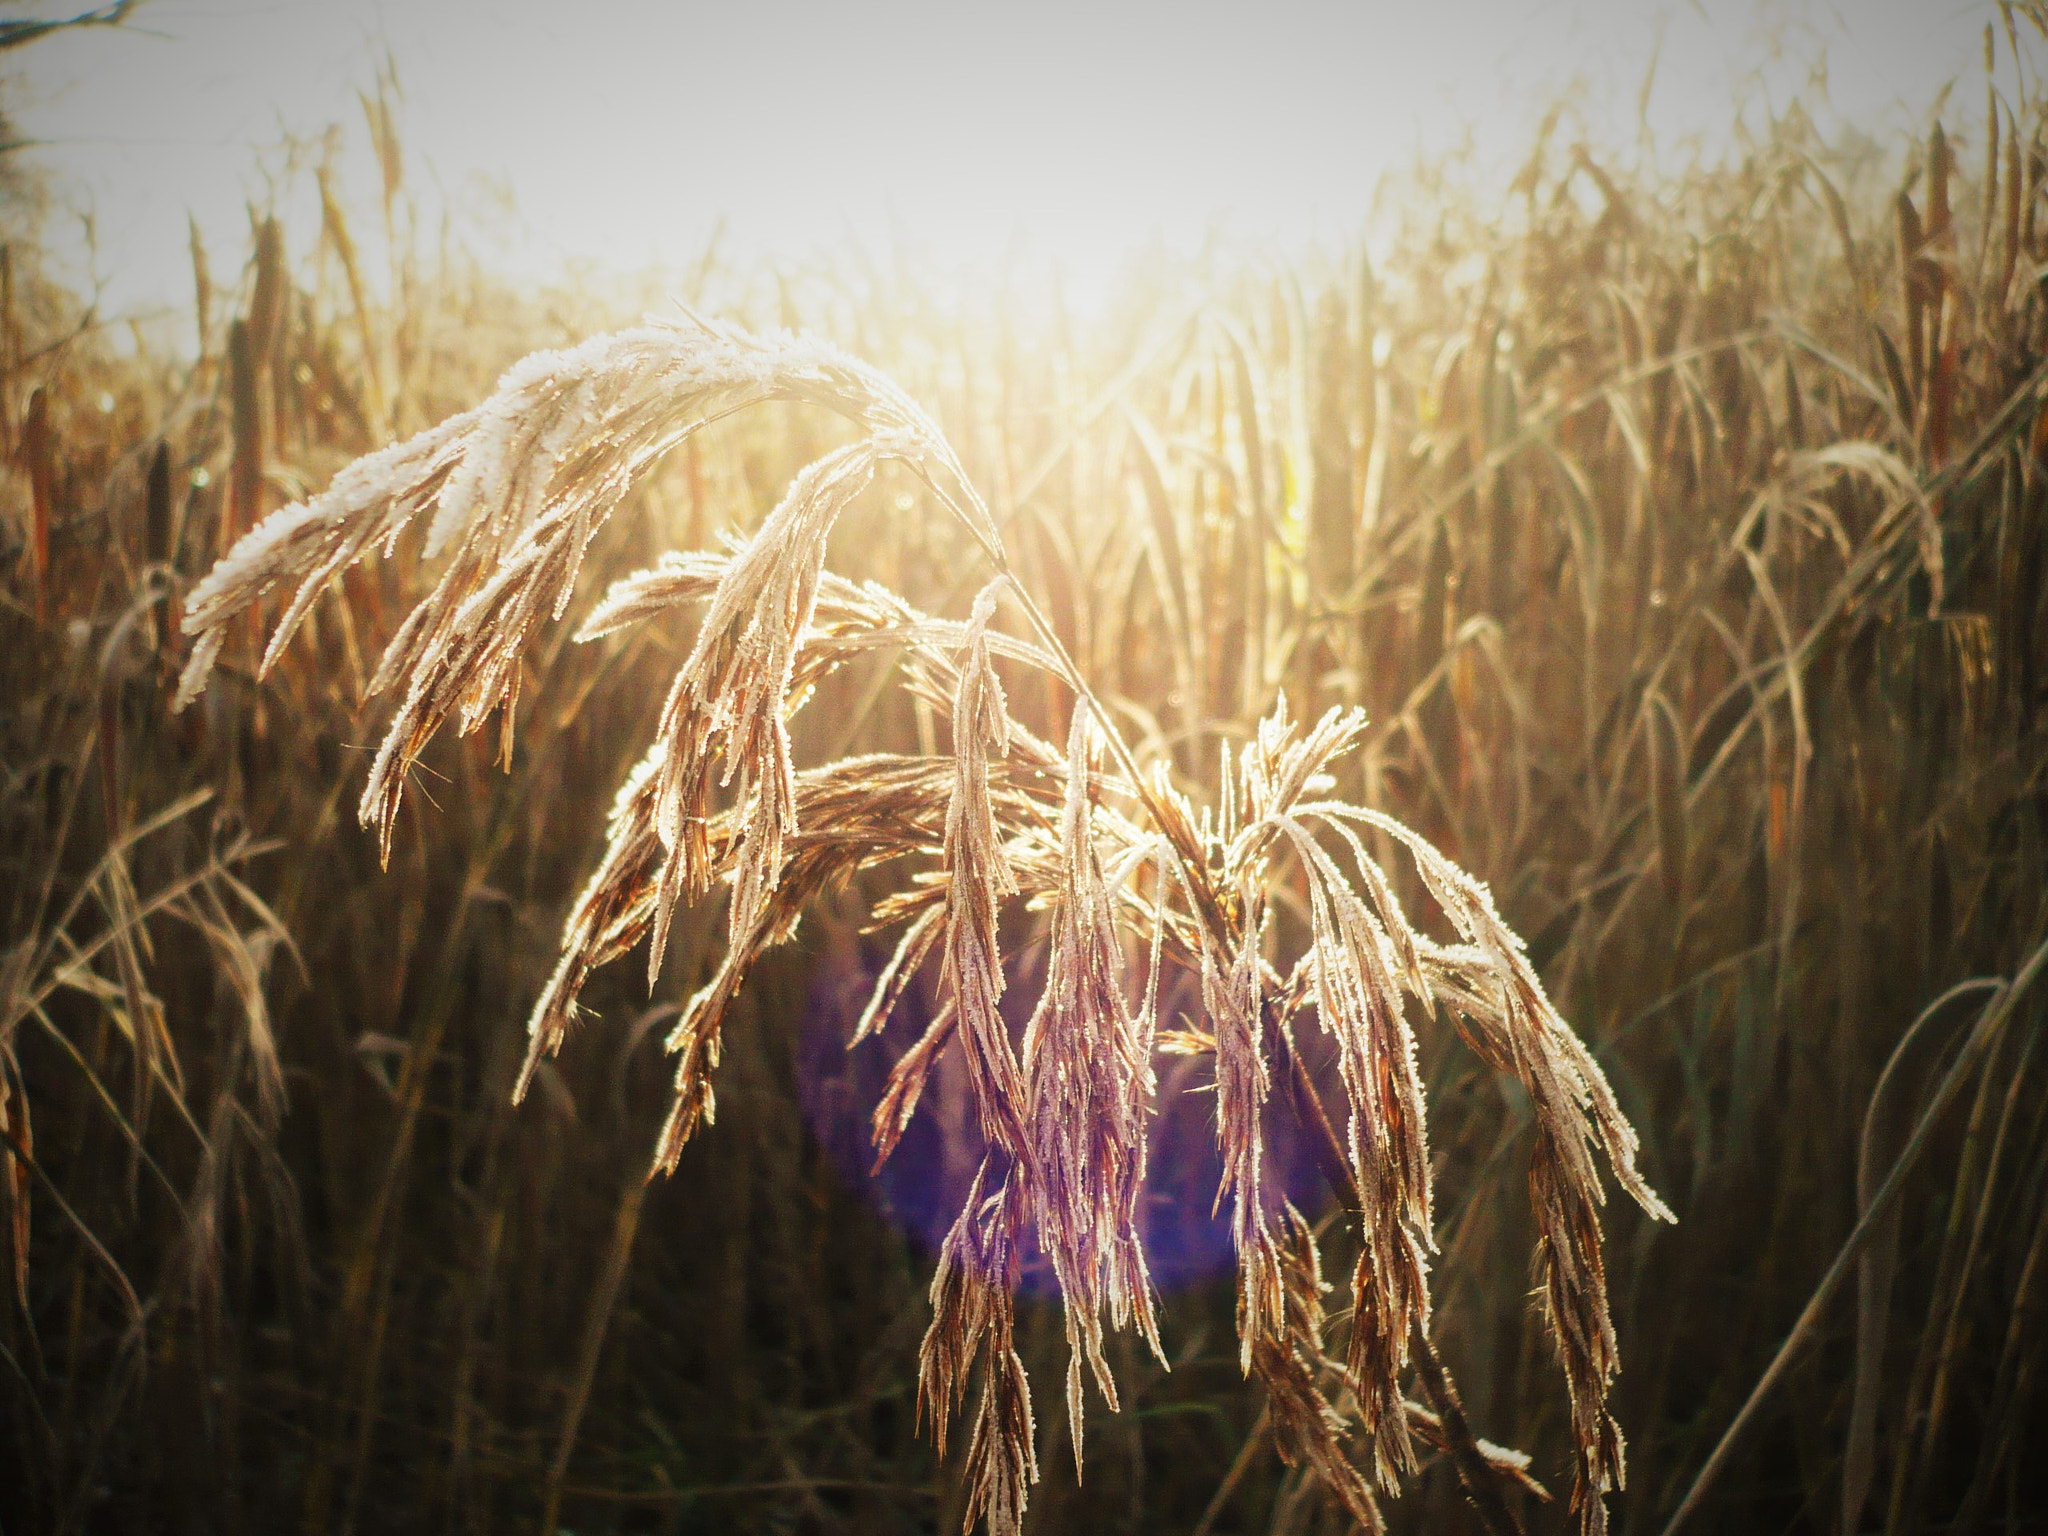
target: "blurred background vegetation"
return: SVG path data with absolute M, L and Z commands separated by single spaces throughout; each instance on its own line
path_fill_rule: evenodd
M 1375 248 L 1143 262 L 1086 321 L 1059 303 L 955 303 L 888 262 L 731 265 L 712 247 L 677 296 L 748 326 L 809 328 L 890 372 L 941 420 L 1076 657 L 1139 744 L 1205 797 L 1217 760 L 1284 693 L 1299 716 L 1355 701 L 1374 721 L 1345 789 L 1402 817 L 1483 878 L 1614 1080 L 1678 1227 L 1608 1211 L 1630 1485 L 1611 1501 L 1620 1530 L 1661 1530 L 1909 1146 L 1913 1160 L 1693 1517 L 1698 1531 L 2048 1529 L 2048 1146 L 2040 995 L 1981 1013 L 2048 937 L 2048 127 L 2030 81 L 2045 18 L 2020 4 L 1992 14 L 1985 76 L 1897 143 L 1819 133 L 1796 101 L 1725 156 L 1663 171 L 1546 125 L 1505 193 L 1418 169 Z M 862 932 L 873 890 L 836 895 L 753 981 L 721 1075 L 722 1116 L 670 1180 L 643 1181 L 667 1089 L 661 1029 L 716 957 L 699 920 L 650 1001 L 629 964 L 598 978 L 588 1023 L 516 1113 L 506 1097 L 559 928 L 689 629 L 582 647 L 556 634 L 525 681 L 517 750 L 500 773 L 494 737 L 437 741 L 384 872 L 352 812 L 376 718 L 363 684 L 420 580 L 409 556 L 354 571 L 264 687 L 233 652 L 200 710 L 172 717 L 179 595 L 244 528 L 367 450 L 474 403 L 506 364 L 658 306 L 659 291 L 513 279 L 418 219 L 402 101 L 387 81 L 337 133 L 371 145 L 378 184 L 343 186 L 329 139 L 291 145 L 278 197 L 234 247 L 191 239 L 191 307 L 175 334 L 110 322 L 48 239 L 50 187 L 0 155 L 0 1227 L 0 1530 L 923 1531 L 955 1528 L 960 1491 L 916 1430 L 913 1395 L 936 1202 L 913 1171 L 965 1164 L 957 1092 L 907 1140 L 888 1182 L 866 1176 L 866 1112 L 912 1027 L 842 1050 L 888 941 Z M 1274 1456 L 1236 1362 L 1228 1278 L 1204 1263 L 1210 1126 L 1195 1096 L 1161 1124 L 1159 1223 L 1185 1233 L 1165 1305 L 1170 1374 L 1130 1357 L 1126 1411 L 1092 1435 L 1080 1488 L 1051 1427 L 1036 1530 L 1335 1532 L 1340 1515 Z M 1442 1191 L 1437 1329 L 1476 1427 L 1564 1487 L 1569 1426 L 1530 1290 L 1526 1101 L 1431 1028 L 1423 1034 Z M 775 407 L 693 439 L 613 523 L 586 586 L 753 524 L 835 428 Z M 942 514 L 892 485 L 847 516 L 831 564 L 957 617 L 981 577 Z M 916 702 L 863 676 L 799 720 L 799 754 L 931 749 L 944 735 Z M 1432 1463 L 1388 1517 L 1399 1531 L 1478 1529 L 1449 1468 Z M 1024 1314 L 1034 1374 L 1056 1380 L 1060 1324 L 1039 1299 Z M 318 229 L 283 228 L 284 186 L 314 193 Z M 1207 1062 L 1173 1059 L 1163 1085 L 1199 1088 Z M 1012 699 L 1048 735 L 1062 700 Z M 1531 1530 L 1565 1530 L 1562 1506 L 1525 1505 Z

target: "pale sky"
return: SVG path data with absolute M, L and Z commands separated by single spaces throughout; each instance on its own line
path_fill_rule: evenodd
M 1355 235 L 1380 173 L 1469 138 L 1482 163 L 1513 159 L 1543 103 L 1577 78 L 1589 81 L 1593 132 L 1632 134 L 1638 93 L 1656 49 L 1649 113 L 1663 155 L 1676 159 L 1689 137 L 1725 135 L 1737 91 L 1779 104 L 1807 83 L 1813 58 L 1826 51 L 1828 97 L 1841 118 L 1873 129 L 1919 123 L 1942 82 L 1960 78 L 1959 111 L 1981 115 L 1981 33 L 1994 8 L 1964 0 L 1404 0 L 1267 0 L 1263 3 L 864 3 L 602 0 L 145 0 L 130 32 L 79 31 L 6 56 L 8 110 L 71 208 L 91 211 L 109 306 L 188 303 L 187 211 L 231 263 L 247 241 L 247 203 L 265 201 L 281 138 L 343 124 L 347 191 L 367 204 L 374 182 L 356 96 L 387 47 L 397 63 L 416 185 L 435 210 L 449 204 L 494 265 L 543 276 L 574 260 L 623 269 L 687 268 L 722 217 L 738 253 L 810 254 L 854 238 L 882 251 L 900 237 L 943 262 L 989 263 L 1016 249 L 1065 266 L 1084 288 L 1148 241 L 1190 248 L 1212 229 L 1277 246 Z M 71 13 L 87 0 L 11 7 L 17 15 Z

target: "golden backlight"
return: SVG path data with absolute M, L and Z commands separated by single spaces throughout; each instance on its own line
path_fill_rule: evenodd
M 1865 0 L 1860 5 L 1632 0 L 1202 4 L 697 4 L 610 3 L 153 0 L 126 30 L 62 35 L 24 55 L 10 110 L 91 222 L 97 267 L 116 306 L 183 303 L 187 212 L 210 237 L 241 239 L 247 207 L 287 181 L 279 140 L 345 125 L 337 163 L 352 192 L 375 185 L 357 98 L 388 55 L 403 95 L 399 124 L 408 149 L 433 175 L 408 190 L 512 273 L 547 276 L 569 261 L 616 269 L 684 271 L 722 224 L 728 252 L 801 256 L 858 243 L 875 255 L 915 254 L 940 271 L 1061 268 L 1071 299 L 1101 293 L 1129 253 L 1157 243 L 1185 251 L 1218 234 L 1255 250 L 1346 239 L 1365 225 L 1380 178 L 1426 157 L 1465 151 L 1477 175 L 1507 175 L 1547 105 L 1569 98 L 1568 135 L 1680 156 L 1729 147 L 1731 99 L 1766 113 L 1796 95 L 1866 130 L 1924 113 L 1944 82 L 1973 68 L 1986 7 L 1917 0 Z

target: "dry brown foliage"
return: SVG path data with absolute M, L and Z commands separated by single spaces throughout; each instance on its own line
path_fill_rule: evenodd
M 1240 1362 L 1268 1391 L 1277 1438 L 1364 1524 L 1415 1463 L 1403 1375 L 1429 1324 L 1428 1268 L 1435 1241 L 1425 1104 L 1410 1014 L 1451 1016 L 1484 1059 L 1518 1079 L 1534 1107 L 1537 1268 L 1568 1389 L 1580 1463 L 1575 1500 L 1588 1532 L 1604 1529 L 1603 1493 L 1622 1482 L 1622 1439 L 1604 1404 L 1617 1362 L 1602 1265 L 1596 1145 L 1625 1189 L 1653 1216 L 1670 1215 L 1635 1170 L 1636 1139 L 1599 1067 L 1554 1007 L 1484 887 L 1396 818 L 1335 795 L 1330 765 L 1358 741 L 1363 713 L 1333 708 L 1304 731 L 1277 702 L 1198 815 L 1165 758 L 1142 764 L 1105 714 L 1011 565 L 994 522 L 934 422 L 883 376 L 824 345 L 791 335 L 760 337 L 690 316 L 528 358 L 479 406 L 344 470 L 325 493 L 257 525 L 189 595 L 184 628 L 196 641 L 180 698 L 195 698 L 237 623 L 280 583 L 298 584 L 262 658 L 268 668 L 318 596 L 345 568 L 431 513 L 426 553 L 447 557 L 440 580 L 395 634 L 372 683 L 402 695 L 359 808 L 388 851 L 409 768 L 444 723 L 467 734 L 498 710 L 508 754 L 525 651 L 571 605 L 585 549 L 640 475 L 704 424 L 761 400 L 806 400 L 844 416 L 862 435 L 804 469 L 757 532 L 729 556 L 681 555 L 616 587 L 582 632 L 608 634 L 678 602 L 703 598 L 705 612 L 644 761 L 618 794 L 606 856 L 568 921 L 560 967 L 535 1010 L 521 1091 L 565 1035 L 585 977 L 647 937 L 654 980 L 675 910 L 725 887 L 727 952 L 670 1036 L 677 1090 L 655 1160 L 666 1169 L 710 1113 L 724 1017 L 752 961 L 793 932 L 807 901 L 864 866 L 911 856 L 928 871 L 877 915 L 909 926 L 856 1037 L 880 1028 L 907 978 L 937 949 L 948 1006 L 898 1067 L 875 1128 L 886 1156 L 938 1054 L 959 1041 L 987 1152 L 937 1265 L 919 1392 L 939 1439 L 981 1372 L 968 1458 L 968 1520 L 1016 1531 L 1038 1469 L 1030 1391 L 1014 1341 L 1016 1268 L 1027 1241 L 1047 1254 L 1064 1295 L 1069 1359 L 1066 1400 L 1079 1463 L 1085 1377 L 1118 1406 L 1102 1328 L 1134 1328 L 1160 1353 L 1155 1302 L 1139 1231 L 1162 967 L 1201 978 L 1209 1027 L 1172 1036 L 1175 1049 L 1215 1052 L 1219 1132 L 1240 1272 Z M 926 617 L 887 591 L 835 581 L 823 568 L 833 522 L 887 461 L 903 465 L 996 567 L 965 626 Z M 1343 1116 L 1332 1148 L 1361 1225 L 1342 1363 L 1326 1356 L 1318 1240 L 1261 1179 L 1268 1116 L 1303 1099 L 1293 1036 L 1309 1012 L 1336 1052 Z M 786 724 L 811 685 L 843 659 L 880 645 L 902 648 L 906 684 L 953 723 L 951 758 L 857 757 L 798 772 Z M 1060 682 L 1073 700 L 1064 754 L 1018 730 L 1007 713 L 997 657 Z M 1043 913 L 1045 988 L 1018 1039 L 1005 1015 L 1004 915 Z M 1402 912 L 1381 858 L 1404 853 L 1449 930 L 1434 939 Z M 1308 903 L 1306 950 L 1284 956 L 1262 914 L 1280 891 Z M 1032 635 L 1005 639 L 993 623 L 1006 604 Z M 1367 1444 L 1368 1478 L 1346 1448 L 1354 1419 Z

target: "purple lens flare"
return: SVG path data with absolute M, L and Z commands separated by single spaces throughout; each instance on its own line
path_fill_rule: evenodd
M 921 1036 L 935 1015 L 936 988 L 921 983 L 910 987 L 879 1036 L 846 1048 L 873 984 L 873 971 L 849 939 L 834 935 L 817 957 L 795 1051 L 799 1103 L 813 1136 L 846 1183 L 926 1252 L 935 1253 L 958 1217 L 984 1150 L 961 1055 L 949 1045 L 933 1066 L 917 1108 L 889 1160 L 877 1169 L 871 1122 L 894 1065 Z M 1157 1081 L 1138 1225 L 1153 1286 L 1165 1296 L 1230 1275 L 1236 1267 L 1230 1232 L 1231 1202 L 1216 1203 L 1222 1167 L 1217 1135 L 1212 1058 L 1156 1054 L 1153 1063 Z M 1311 1211 L 1322 1197 L 1320 1177 L 1285 1117 L 1269 1112 L 1264 1183 L 1272 1204 L 1283 1198 Z M 1018 1290 L 1029 1296 L 1056 1293 L 1052 1270 L 1031 1233 L 1024 1242 Z M 1037 978 L 1013 981 L 1005 1008 L 1028 1012 Z

